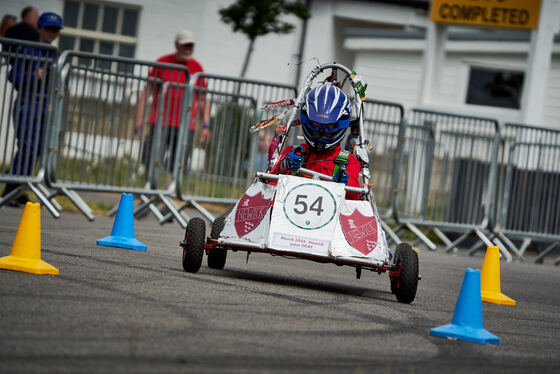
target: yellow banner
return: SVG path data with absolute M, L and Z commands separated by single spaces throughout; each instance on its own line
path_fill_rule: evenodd
M 431 8 L 430 19 L 435 22 L 450 23 L 468 25 L 528 29 L 533 29 L 537 28 L 541 5 L 541 0 L 431 0 Z

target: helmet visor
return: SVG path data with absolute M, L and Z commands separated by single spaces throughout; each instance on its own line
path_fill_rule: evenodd
M 317 141 L 328 143 L 332 140 L 336 139 L 344 129 L 341 129 L 339 125 L 335 123 L 323 124 L 314 121 L 310 121 L 306 128 L 309 137 Z
M 325 134 L 332 134 L 336 132 L 341 129 L 337 123 L 321 123 L 314 121 L 310 121 L 309 129 L 314 132 L 319 133 L 322 131 Z

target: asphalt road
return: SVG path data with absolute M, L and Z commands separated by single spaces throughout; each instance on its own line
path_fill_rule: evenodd
M 96 239 L 109 235 L 114 219 L 99 216 L 92 224 L 79 214 L 65 213 L 58 221 L 42 210 L 42 259 L 61 270 L 59 276 L 47 276 L 0 270 L 0 371 L 5 373 L 148 372 L 233 372 L 242 373 L 265 372 L 357 373 L 384 372 L 394 373 L 437 372 L 535 372 L 560 373 L 560 267 L 522 263 L 501 263 L 502 292 L 517 301 L 516 307 L 483 303 L 484 328 L 501 338 L 500 345 L 484 345 L 429 336 L 430 328 L 450 323 L 466 268 L 481 268 L 483 255 L 472 257 L 420 250 L 420 270 L 422 277 L 416 299 L 411 305 L 399 304 L 391 293 L 387 274 L 364 272 L 358 281 L 353 268 L 273 257 L 265 254 L 252 254 L 247 265 L 245 253 L 229 253 L 226 268 L 221 271 L 209 269 L 205 263 L 198 274 L 188 274 L 182 271 L 180 241 L 184 234 L 177 224 L 160 225 L 149 217 L 135 222 L 136 238 L 149 246 L 146 252 L 96 246 Z M 9 254 L 23 210 L 5 207 L 0 210 L 0 257 Z

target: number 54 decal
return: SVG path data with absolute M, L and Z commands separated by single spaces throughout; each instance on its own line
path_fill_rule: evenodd
M 284 203 L 284 213 L 289 222 L 300 229 L 311 230 L 322 228 L 333 220 L 337 210 L 336 200 L 330 191 L 324 187 L 313 183 L 305 183 L 292 188 L 286 195 Z
M 306 214 L 308 209 L 307 204 L 308 195 L 296 195 L 296 199 L 294 204 L 297 206 L 301 206 L 301 211 L 294 207 L 294 212 L 298 214 Z M 319 196 L 309 207 L 309 211 L 316 212 L 318 216 L 323 212 L 322 205 L 323 197 Z

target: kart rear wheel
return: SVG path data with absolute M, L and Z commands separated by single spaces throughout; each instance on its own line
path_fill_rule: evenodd
M 183 254 L 182 261 L 183 269 L 187 272 L 195 273 L 200 269 L 203 257 L 205 236 L 205 222 L 200 218 L 196 217 L 189 220 L 185 234 L 185 240 L 183 245 Z
M 215 246 L 207 252 L 207 263 L 209 268 L 216 269 L 220 270 L 224 268 L 226 262 L 227 254 L 227 249 L 219 246 Z M 217 240 L 224 227 L 225 223 L 225 217 L 218 217 L 213 221 L 210 237 Z
M 397 291 L 397 285 L 400 280 L 396 277 L 390 277 L 390 281 L 391 291 L 395 295 Z M 393 263 L 395 264 L 397 263 L 397 259 L 401 251 L 402 247 L 403 246 L 398 245 L 393 255 Z M 397 271 L 398 273 L 398 268 Z
M 397 276 L 390 278 L 391 286 L 391 290 L 395 295 L 398 301 L 402 303 L 410 303 L 414 301 L 417 290 L 419 270 L 419 264 L 418 255 L 408 243 L 400 243 L 395 250 L 394 260 Z

